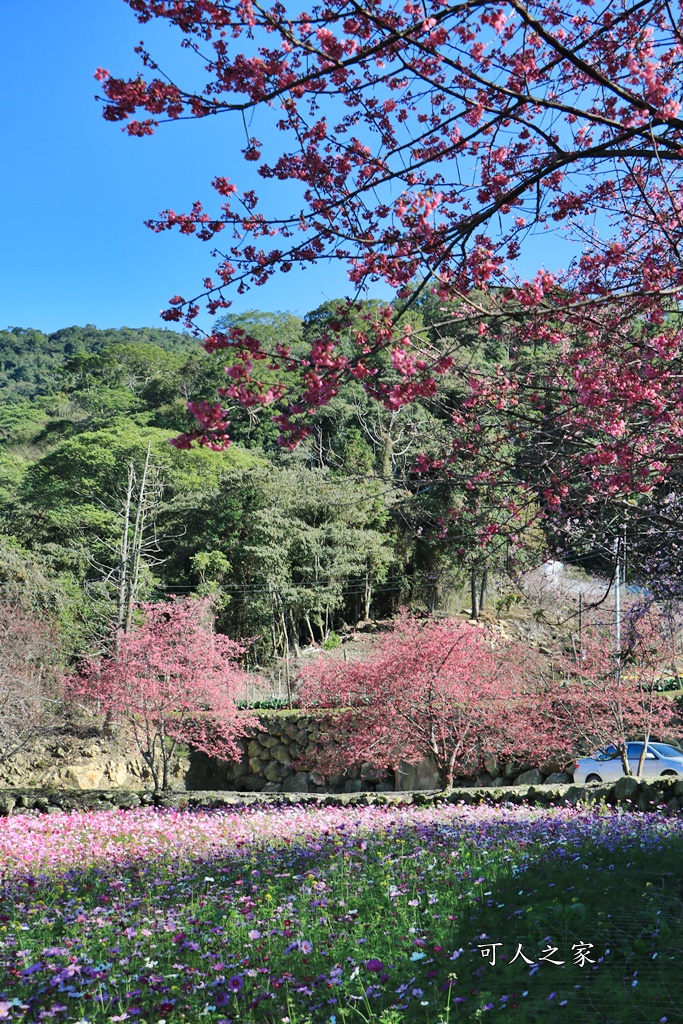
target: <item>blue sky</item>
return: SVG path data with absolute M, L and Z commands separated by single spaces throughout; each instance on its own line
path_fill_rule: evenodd
M 5 43 L 0 68 L 0 92 L 7 100 L 0 115 L 5 156 L 0 160 L 0 182 L 3 200 L 0 222 L 0 329 L 9 326 L 34 327 L 49 332 L 68 325 L 92 323 L 99 327 L 162 326 L 158 313 L 176 293 L 189 297 L 200 291 L 203 278 L 214 273 L 209 244 L 168 232 L 157 235 L 144 227 L 144 220 L 167 208 L 188 210 L 193 200 L 216 196 L 209 184 L 215 175 L 227 175 L 242 189 L 264 184 L 241 158 L 243 136 L 236 121 L 220 118 L 162 126 L 152 138 L 132 139 L 101 117 L 94 72 L 99 65 L 118 75 L 133 74 L 140 64 L 132 49 L 142 37 L 163 67 L 174 73 L 185 55 L 178 48 L 179 35 L 166 25 L 139 25 L 124 0 L 0 0 Z M 232 309 L 287 309 L 300 314 L 349 291 L 344 269 L 322 266 L 303 272 L 294 271 L 236 300 Z M 559 239 L 546 237 L 537 252 L 551 265 L 566 248 Z M 388 298 L 388 290 L 375 289 L 374 294 Z
M 167 232 L 157 236 L 142 224 L 164 208 L 189 209 L 191 201 L 216 195 L 208 184 L 216 174 L 226 174 L 245 188 L 248 171 L 239 152 L 244 140 L 232 137 L 232 125 L 228 120 L 170 125 L 148 139 L 132 139 L 101 118 L 93 75 L 98 65 L 118 74 L 133 74 L 140 65 L 132 49 L 142 37 L 173 68 L 182 57 L 175 41 L 179 37 L 167 26 L 140 26 L 123 0 L 0 0 L 4 41 L 0 73 L 0 93 L 9 101 L 0 113 L 4 154 L 0 161 L 2 212 L 0 219 L 0 329 L 9 326 L 33 327 L 46 331 L 89 322 L 99 327 L 160 326 L 159 312 L 176 292 L 190 297 L 213 270 L 209 244 Z M 233 308 L 289 309 L 300 314 L 348 290 L 341 270 L 322 267 L 295 276 L 294 272 L 236 301 Z

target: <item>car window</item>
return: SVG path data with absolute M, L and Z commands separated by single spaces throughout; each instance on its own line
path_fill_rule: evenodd
M 643 743 L 631 743 L 627 745 L 628 759 L 639 759 L 643 748 Z M 645 760 L 657 759 L 656 753 L 649 747 L 645 756 Z
M 594 756 L 593 759 L 601 761 L 612 760 L 618 756 L 618 752 L 615 747 L 610 745 L 597 751 Z
M 674 757 L 683 758 L 683 751 L 667 744 L 658 743 L 654 743 L 650 745 L 660 754 L 667 757 Z

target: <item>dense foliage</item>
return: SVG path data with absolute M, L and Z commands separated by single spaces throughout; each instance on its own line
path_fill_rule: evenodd
M 382 413 L 352 381 L 322 413 L 313 436 L 296 454 L 283 450 L 268 412 L 234 409 L 233 431 L 237 440 L 228 451 L 178 450 L 168 442 L 190 424 L 187 401 L 209 401 L 224 377 L 224 369 L 191 338 L 168 331 L 103 331 L 70 328 L 50 336 L 16 329 L 3 333 L 3 401 L 0 406 L 0 580 L 5 597 L 20 602 L 26 611 L 56 620 L 65 658 L 102 650 L 113 622 L 127 629 L 136 602 L 176 593 L 213 597 L 220 629 L 235 637 L 260 637 L 249 656 L 260 663 L 309 643 L 330 644 L 342 624 L 393 612 L 402 602 L 432 609 L 450 600 L 470 571 L 503 564 L 511 554 L 503 522 L 499 546 L 483 552 L 477 545 L 478 504 L 452 479 L 418 479 L 410 468 L 419 449 L 437 453 L 449 414 L 448 401 Z M 335 315 L 340 303 L 327 303 L 301 320 L 289 314 L 248 313 L 229 317 L 231 325 L 299 345 Z M 459 499 L 464 511 L 448 529 L 446 520 Z M 486 350 L 476 356 L 486 366 Z
M 448 476 L 463 486 L 442 517 L 445 528 L 465 537 L 470 552 L 500 535 L 522 533 L 535 518 L 554 519 L 555 538 L 576 546 L 576 521 L 595 538 L 608 526 L 626 527 L 642 541 L 662 594 L 681 593 L 675 561 L 683 538 L 679 497 L 683 399 L 679 386 L 683 340 L 678 313 L 683 277 L 678 237 L 681 220 L 681 3 L 621 0 L 444 3 L 346 3 L 260 7 L 238 0 L 126 0 L 140 22 L 171 26 L 184 56 L 170 74 L 143 42 L 137 48 L 143 68 L 128 80 L 99 67 L 104 116 L 138 138 L 152 134 L 163 124 L 203 118 L 207 133 L 225 121 L 245 136 L 242 157 L 214 170 L 214 202 L 195 201 L 185 213 L 166 209 L 147 226 L 194 236 L 215 245 L 216 271 L 190 300 L 176 293 L 163 317 L 206 334 L 206 348 L 225 357 L 228 379 L 212 401 L 190 405 L 198 423 L 176 442 L 220 448 L 236 438 L 231 405 L 274 412 L 282 443 L 291 447 L 323 430 L 327 412 L 350 385 L 379 406 L 378 419 L 439 403 L 448 408 L 436 452 L 425 444 L 417 467 L 426 479 Z M 203 305 L 211 315 L 230 309 L 234 296 L 292 269 L 328 261 L 343 265 L 351 282 L 347 307 L 328 321 L 315 320 L 300 344 L 227 316 L 204 333 L 195 326 Z M 568 243 L 565 270 L 545 258 L 554 233 Z M 378 281 L 396 292 L 393 304 L 359 303 Z M 673 558 L 656 543 L 653 516 L 673 534 Z M 473 353 L 472 335 L 497 353 L 484 368 Z M 431 303 L 434 315 L 422 324 L 412 316 Z
M 281 446 L 269 409 L 231 406 L 233 443 L 227 450 L 183 449 L 168 443 L 191 424 L 186 403 L 209 403 L 224 377 L 223 360 L 205 352 L 192 338 L 168 331 L 70 329 L 44 339 L 34 331 L 6 331 L 4 401 L 0 406 L 0 583 L 4 597 L 56 622 L 64 658 L 104 651 L 113 623 L 118 634 L 130 628 L 136 603 L 189 593 L 213 598 L 218 630 L 235 638 L 258 637 L 246 657 L 259 666 L 311 644 L 332 646 L 342 626 L 393 614 L 403 605 L 416 610 L 459 610 L 464 603 L 476 614 L 491 592 L 491 576 L 513 578 L 519 569 L 538 561 L 550 546 L 567 547 L 590 565 L 611 571 L 613 551 L 607 540 L 622 518 L 619 501 L 608 502 L 567 530 L 513 467 L 534 455 L 536 439 L 500 438 L 499 451 L 512 467 L 504 484 L 472 487 L 467 476 L 448 467 L 421 469 L 427 456 L 434 461 L 451 445 L 450 428 L 462 394 L 454 378 L 444 379 L 435 395 L 399 409 L 384 409 L 370 399 L 358 381 L 348 381 L 316 417 L 314 429 L 294 453 Z M 268 341 L 276 337 L 301 350 L 331 322 L 344 321 L 349 344 L 367 314 L 334 300 L 300 318 L 287 313 L 228 314 L 222 328 L 248 331 Z M 657 517 L 675 516 L 675 504 L 656 491 L 641 509 L 641 535 L 628 538 L 631 576 L 649 583 L 646 560 L 671 558 L 672 534 L 656 530 Z M 462 355 L 493 388 L 505 353 L 495 339 L 461 328 Z M 409 315 L 425 329 L 439 316 L 439 305 L 424 299 Z M 542 345 L 527 357 L 530 373 L 547 362 L 550 350 Z M 467 458 L 485 478 L 488 462 L 473 450 Z M 573 438 L 567 436 L 557 452 L 572 448 Z M 665 578 L 677 595 L 674 569 Z M 53 354 L 49 364 L 38 357 L 48 347 Z M 30 378 L 30 393 L 23 388 L 22 377 Z

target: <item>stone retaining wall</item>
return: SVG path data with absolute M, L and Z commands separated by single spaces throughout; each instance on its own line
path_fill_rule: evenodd
M 407 792 L 437 789 L 440 785 L 439 774 L 430 758 L 425 758 L 415 766 L 401 761 L 397 770 L 381 773 L 369 761 L 346 774 L 327 777 L 315 770 L 299 771 L 294 767 L 299 759 L 313 757 L 320 732 L 320 721 L 314 715 L 300 711 L 257 714 L 262 727 L 241 743 L 243 754 L 241 761 L 221 764 L 193 755 L 193 763 L 186 777 L 187 789 L 214 788 L 265 793 L 310 793 Z M 539 768 L 517 762 L 505 765 L 492 758 L 487 763 L 488 770 L 476 778 L 461 778 L 455 782 L 461 786 L 501 786 L 551 784 L 571 783 L 571 775 L 564 773 L 560 764 L 542 764 Z
M 196 752 L 184 752 L 172 781 L 172 788 L 179 791 L 216 790 L 258 794 L 397 793 L 434 790 L 440 787 L 439 775 L 429 757 L 416 764 L 400 762 L 396 771 L 379 772 L 368 762 L 342 775 L 326 777 L 314 769 L 299 770 L 299 758 L 314 758 L 321 720 L 313 713 L 302 711 L 256 712 L 260 724 L 247 739 L 240 742 L 242 757 L 238 762 L 219 762 Z M 137 791 L 142 794 L 152 786 L 150 773 L 140 757 L 122 737 L 114 741 L 93 735 L 83 739 L 74 734 L 51 740 L 44 739 L 23 750 L 0 767 L 0 792 L 29 791 Z M 458 778 L 455 785 L 460 788 L 512 789 L 517 786 L 560 785 L 571 783 L 572 778 L 559 763 L 548 763 L 535 767 L 517 762 L 502 763 L 492 756 L 486 760 L 486 770 L 476 778 Z
M 515 786 L 509 787 L 475 787 L 457 788 L 446 794 L 438 791 L 305 794 L 301 793 L 245 793 L 201 790 L 160 794 L 119 789 L 82 791 L 10 790 L 0 793 L 0 815 L 35 813 L 55 813 L 75 811 L 128 809 L 146 806 L 183 809 L 240 808 L 251 805 L 286 804 L 303 804 L 311 806 L 386 805 L 390 806 L 423 805 L 446 802 L 455 804 L 520 805 L 551 806 L 606 805 L 628 811 L 657 811 L 668 814 L 683 813 L 683 780 L 670 777 L 644 780 L 626 776 L 612 784 Z

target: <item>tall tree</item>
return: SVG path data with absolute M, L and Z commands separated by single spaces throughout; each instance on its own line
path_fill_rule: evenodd
M 218 623 L 232 635 L 259 635 L 258 650 L 282 655 L 297 651 L 301 644 L 324 642 L 342 619 L 369 613 L 375 588 L 385 581 L 395 553 L 388 513 L 376 484 L 357 485 L 324 469 L 312 469 L 289 457 L 287 465 L 261 467 L 226 474 L 214 488 L 198 496 L 193 509 L 186 519 L 187 535 L 177 543 L 167 567 L 172 578 L 184 579 L 189 570 L 195 584 L 208 569 L 218 570 L 218 588 L 228 599 Z
M 118 547 L 118 561 L 115 568 L 116 608 L 115 647 L 119 648 L 123 633 L 130 632 L 134 607 L 138 600 L 143 556 L 149 565 L 157 564 L 161 560 L 152 553 L 160 550 L 155 528 L 158 516 L 162 485 L 155 467 L 151 462 L 151 444 L 149 444 L 141 467 L 136 467 L 134 462 L 129 462 L 127 468 L 127 484 L 119 512 L 121 523 Z M 151 537 L 149 533 L 150 525 L 152 529 Z
M 196 201 L 188 214 L 167 210 L 149 226 L 213 240 L 226 237 L 216 274 L 191 301 L 175 295 L 165 319 L 193 325 L 204 300 L 210 313 L 228 308 L 233 292 L 263 284 L 276 273 L 328 259 L 346 265 L 354 295 L 379 280 L 398 290 L 398 306 L 372 310 L 371 322 L 349 338 L 343 324 L 314 332 L 304 360 L 287 346 L 227 326 L 206 339 L 208 350 L 229 350 L 229 383 L 222 396 L 250 407 L 273 406 L 284 443 L 294 445 L 311 431 L 311 419 L 351 377 L 389 411 L 435 394 L 443 375 L 458 375 L 464 386 L 459 415 L 497 414 L 475 442 L 456 419 L 448 461 L 460 464 L 467 444 L 492 465 L 484 480 L 465 469 L 468 486 L 490 489 L 523 460 L 500 459 L 500 439 L 535 442 L 522 471 L 539 507 L 571 516 L 603 495 L 646 493 L 659 485 L 683 451 L 683 400 L 678 385 L 683 335 L 668 318 L 683 286 L 679 238 L 683 121 L 680 116 L 682 5 L 658 0 L 597 0 L 577 6 L 574 0 L 406 4 L 399 10 L 384 0 L 359 5 L 346 0 L 302 12 L 210 0 L 127 0 L 141 23 L 164 20 L 181 32 L 185 52 L 201 59 L 206 79 L 195 90 L 174 82 L 140 45 L 145 74 L 125 80 L 98 69 L 108 121 L 127 121 L 129 135 L 149 136 L 161 122 L 231 115 L 246 127 L 242 157 L 278 189 L 269 195 L 235 185 L 221 169 L 212 184 L 220 200 L 211 211 Z M 472 325 L 484 336 L 506 321 L 514 335 L 496 381 L 462 366 L 462 332 L 443 333 L 408 323 L 407 313 L 429 290 L 442 305 L 443 323 Z M 531 238 L 551 238 L 553 228 L 576 244 L 576 256 L 564 274 L 541 267 L 525 280 L 514 273 L 519 256 L 534 257 Z M 229 424 L 219 401 L 193 405 L 199 426 L 178 442 L 221 446 L 229 441 Z M 529 372 L 525 354 L 540 343 L 553 346 L 556 355 L 544 376 Z M 574 443 L 558 453 L 558 440 L 570 437 Z

